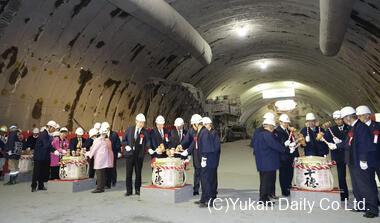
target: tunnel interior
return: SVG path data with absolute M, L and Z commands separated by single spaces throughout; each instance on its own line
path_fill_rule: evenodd
M 265 111 L 274 110 L 275 99 L 263 99 L 261 92 L 266 89 L 294 87 L 297 107 L 290 115 L 302 122 L 302 117 L 308 112 L 312 111 L 322 118 L 328 118 L 332 112 L 346 105 L 368 105 L 375 111 L 380 109 L 380 2 L 376 0 L 355 0 L 348 22 L 343 42 L 337 55 L 328 57 L 322 54 L 319 45 L 320 6 L 318 0 L 286 0 L 282 1 L 266 0 L 239 0 L 231 1 L 209 0 L 188 1 L 182 0 L 165 0 L 193 26 L 212 48 L 213 60 L 209 65 L 203 64 L 174 40 L 168 37 L 117 6 L 110 0 L 8 0 L 0 2 L 0 112 L 5 125 L 15 124 L 24 129 L 43 125 L 51 118 L 70 129 L 81 126 L 88 130 L 94 122 L 106 120 L 111 123 L 114 129 L 125 129 L 134 119 L 135 115 L 141 112 L 147 115 L 148 126 L 153 126 L 155 116 L 163 114 L 171 124 L 178 115 L 188 120 L 193 113 L 204 113 L 204 100 L 224 95 L 235 95 L 240 97 L 242 105 L 241 121 L 252 129 Z

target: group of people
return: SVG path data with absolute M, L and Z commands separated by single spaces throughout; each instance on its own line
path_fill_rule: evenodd
M 164 158 L 168 156 L 168 152 L 162 152 L 162 147 L 166 150 L 172 150 L 181 151 L 176 157 L 184 159 L 190 155 L 193 157 L 194 177 L 193 196 L 199 195 L 199 190 L 201 187 L 202 191 L 200 200 L 195 203 L 202 207 L 206 207 L 209 202 L 216 198 L 217 194 L 217 169 L 219 164 L 220 152 L 220 142 L 218 134 L 213 128 L 211 119 L 207 117 L 202 117 L 198 114 L 194 114 L 191 118 L 190 122 L 191 126 L 189 130 L 184 129 L 184 120 L 181 118 L 177 118 L 174 123 L 175 128 L 170 131 L 164 128 L 165 122 L 165 118 L 161 115 L 157 117 L 155 121 L 156 125 L 149 133 L 145 128 L 145 124 L 146 120 L 144 114 L 137 114 L 135 124 L 127 129 L 122 144 L 125 149 L 126 165 L 127 172 L 126 179 L 126 196 L 130 196 L 133 194 L 132 181 L 133 170 L 135 173 L 135 182 L 134 184 L 135 194 L 140 195 L 141 179 L 141 173 L 145 151 L 148 151 L 153 161 L 158 158 Z
M 7 184 L 15 184 L 18 173 L 18 163 L 22 150 L 33 151 L 33 175 L 31 187 L 31 191 L 47 190 L 44 184 L 49 180 L 59 179 L 60 159 L 67 154 L 78 155 L 78 151 L 83 151 L 89 162 L 89 177 L 93 178 L 96 174 L 97 187 L 92 193 L 102 193 L 106 189 L 116 185 L 117 179 L 117 159 L 121 157 L 123 151 L 126 161 L 126 197 L 133 194 L 132 180 L 133 172 L 135 172 L 134 188 L 136 196 L 140 194 L 141 182 L 141 174 L 146 151 L 151 157 L 153 163 L 155 159 L 168 157 L 172 149 L 176 151 L 173 157 L 187 159 L 192 154 L 194 170 L 194 179 L 193 196 L 199 195 L 202 188 L 202 196 L 197 203 L 202 207 L 206 207 L 210 200 L 215 199 L 217 194 L 217 171 L 220 155 L 220 140 L 218 134 L 212 125 L 212 120 L 208 117 L 202 117 L 195 113 L 190 120 L 191 128 L 187 130 L 184 127 L 184 121 L 181 117 L 175 120 L 173 129 L 165 128 L 165 118 L 160 115 L 155 120 L 156 126 L 149 131 L 145 128 L 146 119 L 143 114 L 138 114 L 135 119 L 135 124 L 127 129 L 121 141 L 117 133 L 111 130 L 109 122 L 95 123 L 88 133 L 88 138 L 84 138 L 84 130 L 80 127 L 76 129 L 75 136 L 69 140 L 68 135 L 69 131 L 66 127 L 62 127 L 54 121 L 50 121 L 40 129 L 35 128 L 32 135 L 25 141 L 22 137 L 21 130 L 13 125 L 9 131 L 4 127 L 0 128 L 0 147 L 2 151 L 0 155 L 1 167 L 7 158 L 10 171 L 10 180 Z M 161 152 L 162 148 L 168 152 Z
M 368 106 L 360 106 L 355 109 L 352 107 L 348 106 L 333 112 L 334 126 L 329 121 L 321 125 L 313 113 L 306 114 L 306 120 L 305 127 L 300 131 L 301 137 L 299 138 L 295 137 L 295 129 L 290 127 L 289 128 L 290 120 L 287 114 L 282 114 L 279 118 L 279 124 L 276 128 L 275 114 L 271 113 L 266 113 L 263 118 L 263 125 L 254 132 L 251 143 L 255 156 L 257 168 L 260 174 L 260 201 L 267 205 L 272 205 L 274 200 L 278 198 L 275 194 L 276 171 L 279 170 L 279 177 L 282 195 L 286 197 L 290 195 L 290 191 L 293 175 L 293 162 L 295 157 L 299 156 L 299 148 L 303 147 L 305 156 L 326 156 L 331 152 L 331 158 L 336 162 L 341 199 L 343 201 L 348 200 L 349 195 L 346 178 L 346 168 L 348 167 L 350 173 L 354 196 L 357 201 L 365 201 L 366 207 L 364 217 L 370 218 L 377 217 L 379 213 L 378 205 L 380 204 L 378 197 L 378 191 L 375 178 L 376 174 L 380 179 L 380 144 L 379 140 L 380 128 L 380 123 L 371 120 L 372 113 Z M 363 211 L 356 208 L 355 211 Z

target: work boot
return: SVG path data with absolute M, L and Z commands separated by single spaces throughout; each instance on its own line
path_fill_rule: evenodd
M 9 177 L 9 181 L 3 185 L 12 185 L 13 183 L 13 177 L 14 179 L 13 175 L 10 175 Z

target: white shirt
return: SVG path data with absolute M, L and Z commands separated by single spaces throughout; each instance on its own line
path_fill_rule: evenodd
M 135 141 L 138 137 L 139 132 L 140 134 L 140 128 L 136 128 L 135 131 Z
M 368 120 L 365 124 L 368 126 L 372 125 L 371 124 L 371 120 Z
M 358 119 L 357 119 L 351 124 L 352 128 L 358 121 Z

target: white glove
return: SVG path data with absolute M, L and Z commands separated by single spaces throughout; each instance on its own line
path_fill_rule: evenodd
M 10 157 L 12 155 L 12 151 L 8 150 L 10 151 L 7 152 Z
M 335 144 L 338 144 L 342 142 L 342 140 L 338 139 L 340 138 L 334 137 L 333 140 Z
M 305 138 L 306 142 L 310 142 L 310 136 L 306 136 Z
M 85 156 L 88 157 L 89 157 L 90 153 L 88 150 L 86 153 L 85 151 Z
M 330 150 L 334 150 L 338 148 L 337 147 L 336 144 L 332 143 L 329 143 L 327 144 Z
M 119 151 L 118 154 L 118 156 L 116 157 L 121 158 L 122 156 L 122 155 Z
M 126 146 L 125 149 L 127 152 L 131 151 L 133 149 L 129 146 Z
M 296 147 L 296 143 L 294 142 L 292 143 L 290 143 L 289 146 L 290 152 L 291 154 L 295 152 Z
M 55 150 L 54 153 L 54 155 L 59 156 L 60 155 L 59 151 Z
M 30 151 L 32 149 L 29 147 L 25 150 Z
M 360 167 L 362 170 L 366 170 L 368 167 L 367 162 L 365 161 L 360 161 Z
M 285 147 L 289 147 L 290 143 L 291 143 L 290 140 L 288 140 L 284 142 Z
M 207 166 L 207 158 L 203 157 L 202 158 L 201 163 L 201 167 L 204 168 Z
M 150 149 L 149 148 L 148 152 L 151 156 L 152 155 L 156 152 L 154 150 Z
M 188 156 L 188 152 L 189 151 L 185 150 L 179 155 L 184 156 L 186 156 L 184 157 Z
M 63 150 L 61 151 L 64 156 L 67 152 L 66 150 L 65 150 Z

